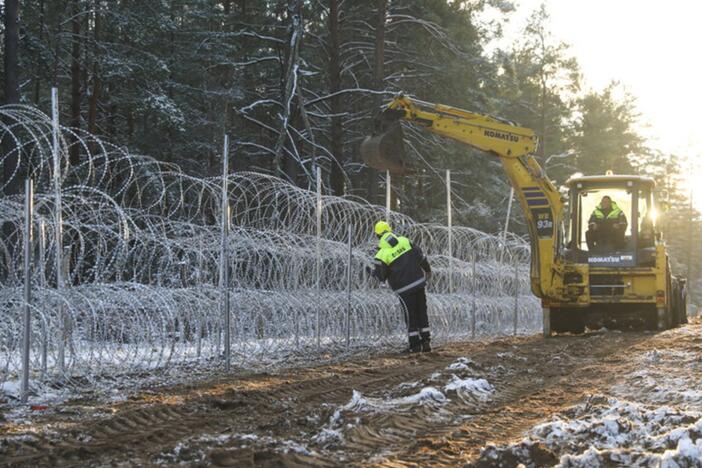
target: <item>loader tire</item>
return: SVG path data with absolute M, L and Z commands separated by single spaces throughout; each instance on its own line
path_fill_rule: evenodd
M 685 293 L 683 288 L 678 288 L 678 323 L 681 325 L 688 323 L 687 314 L 687 306 Z
M 551 324 L 552 332 L 561 333 L 581 334 L 584 333 L 585 325 L 583 317 L 579 311 L 563 309 L 551 309 Z
M 550 338 L 553 332 L 552 327 L 551 310 L 547 307 L 543 307 L 542 310 L 543 330 L 543 334 L 544 338 Z

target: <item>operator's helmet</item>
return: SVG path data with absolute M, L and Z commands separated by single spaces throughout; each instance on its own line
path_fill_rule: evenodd
M 381 236 L 385 233 L 387 232 L 391 232 L 391 228 L 389 224 L 385 221 L 380 220 L 382 221 L 379 221 L 375 224 L 374 231 L 377 236 Z

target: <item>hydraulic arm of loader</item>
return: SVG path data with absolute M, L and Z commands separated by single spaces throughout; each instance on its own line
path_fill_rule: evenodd
M 532 155 L 537 146 L 537 139 L 533 131 L 494 117 L 477 114 L 447 106 L 416 101 L 404 96 L 397 96 L 386 108 L 380 116 L 378 128 L 379 132 L 365 139 L 361 146 L 361 152 L 364 159 L 370 166 L 383 170 L 389 170 L 393 173 L 406 173 L 402 130 L 399 121 L 403 120 L 415 124 L 428 131 L 466 144 L 492 154 L 499 158 L 525 213 L 529 229 L 532 252 L 531 271 L 531 289 L 538 298 L 556 298 L 560 296 L 558 289 L 559 281 L 555 281 L 560 274 L 555 265 L 555 250 L 559 226 L 563 218 L 564 202 L 560 194 Z

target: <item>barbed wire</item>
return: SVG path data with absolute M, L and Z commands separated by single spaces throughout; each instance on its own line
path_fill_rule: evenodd
M 11 151 L 0 154 L 0 162 L 18 178 L 30 177 L 35 183 L 31 310 L 32 314 L 31 366 L 34 385 L 62 382 L 73 388 L 127 375 L 156 376 L 180 366 L 193 365 L 219 372 L 224 343 L 219 264 L 221 257 L 221 177 L 200 178 L 185 174 L 176 166 L 128 151 L 87 133 L 61 126 L 58 140 L 61 171 L 61 225 L 55 224 L 51 119 L 35 108 L 17 105 L 0 107 L 0 136 Z M 231 299 L 232 357 L 241 367 L 283 362 L 292 355 L 308 360 L 327 352 L 355 352 L 405 343 L 406 331 L 400 302 L 367 272 L 377 244 L 371 229 L 375 221 L 385 218 L 385 209 L 359 200 L 322 195 L 321 232 L 317 237 L 317 194 L 268 175 L 251 172 L 228 173 L 231 230 L 227 240 Z M 512 332 L 516 309 L 519 331 L 535 331 L 541 323 L 538 302 L 529 294 L 528 245 L 518 236 L 497 237 L 467 227 L 452 227 L 452 258 L 448 257 L 448 228 L 434 224 L 421 224 L 400 213 L 391 212 L 388 220 L 398 233 L 408 236 L 428 254 L 434 273 L 428 288 L 430 319 L 435 340 L 444 341 Z M 23 294 L 23 193 L 0 198 L 0 316 L 0 382 L 16 379 L 20 371 Z M 56 288 L 57 253 L 64 258 L 65 288 Z M 79 146 L 80 162 L 68 164 L 73 145 Z M 65 251 L 57 252 L 56 230 L 60 229 Z M 352 275 L 346 277 L 350 257 Z M 61 366 L 61 349 L 66 355 Z

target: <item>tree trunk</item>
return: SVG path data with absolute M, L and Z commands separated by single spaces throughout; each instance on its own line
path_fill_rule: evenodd
M 19 0 L 5 0 L 4 22 L 5 34 L 5 46 L 4 69 L 5 74 L 4 87 L 4 104 L 15 104 L 20 102 L 19 76 Z
M 246 0 L 240 0 L 239 2 L 239 6 L 241 15 L 243 22 L 246 22 L 247 12 L 247 4 Z
M 542 73 L 541 84 L 541 88 L 540 105 L 541 109 L 540 122 L 540 128 L 541 132 L 540 139 L 540 151 L 541 159 L 540 163 L 545 166 L 546 154 L 546 145 L 547 141 L 546 134 L 546 122 L 547 118 L 546 113 L 546 92 L 547 94 L 546 80 Z
M 5 0 L 4 5 L 5 54 L 4 59 L 4 85 L 3 104 L 17 104 L 20 100 L 19 77 L 19 0 Z M 3 179 L 0 185 L 4 186 L 5 195 L 11 195 L 20 193 L 22 180 L 25 176 L 23 168 L 19 167 L 20 163 L 20 148 L 16 146 L 14 140 L 8 133 L 0 133 L 0 161 L 3 165 Z M 0 244 L 4 243 L 11 259 L 16 239 L 12 238 L 14 231 L 14 226 L 10 222 L 2 224 L 2 236 Z M 0 268 L 0 281 L 10 278 L 14 273 L 10 270 Z M 14 121 L 5 121 L 7 125 L 12 125 Z
M 94 0 L 94 43 L 92 79 L 92 88 L 89 100 L 88 117 L 88 131 L 94 135 L 97 131 L 96 125 L 97 117 L 97 105 L 100 97 L 101 87 L 100 72 L 98 66 L 98 43 L 100 39 L 101 18 L 100 13 L 100 0 Z
M 387 0 L 377 0 L 377 9 L 374 52 L 373 81 L 373 87 L 376 91 L 384 89 L 383 79 L 385 75 L 384 60 L 385 27 L 387 4 Z M 371 203 L 378 203 L 379 175 L 378 171 L 372 168 L 367 168 L 368 194 L 368 198 Z M 382 102 L 382 97 L 379 95 L 374 95 L 372 100 L 374 112 L 377 112 Z
M 281 127 L 278 139 L 275 145 L 275 149 L 274 168 L 276 175 L 280 176 L 286 173 L 291 180 L 295 180 L 295 174 L 290 174 L 290 168 L 295 166 L 283 161 L 285 154 L 286 140 L 289 140 L 288 135 L 288 128 L 291 124 L 293 98 L 296 94 L 297 78 L 297 66 L 299 58 L 299 47 L 303 32 L 301 10 L 302 4 L 302 0 L 290 0 L 288 9 L 291 20 L 290 35 L 288 42 L 286 63 L 284 69 L 284 75 L 281 81 L 281 95 L 283 107 Z M 292 145 L 294 142 L 288 142 Z
M 376 28 L 374 54 L 373 85 L 375 90 L 382 90 L 384 87 L 383 83 L 384 75 L 384 48 L 385 28 L 387 4 L 387 0 L 377 0 L 377 7 Z M 374 100 L 380 105 L 382 98 L 374 95 Z
M 330 187 L 333 195 L 342 196 L 344 192 L 343 155 L 343 133 L 341 117 L 341 96 L 332 96 L 330 104 L 332 116 L 331 121 L 331 151 L 333 158 L 330 171 Z M 340 40 L 339 15 L 338 0 L 330 0 L 329 5 L 329 31 L 330 35 L 329 46 L 329 67 L 330 93 L 337 93 L 341 88 L 341 79 L 339 58 Z
M 72 37 L 71 80 L 71 115 L 70 124 L 76 131 L 81 127 L 81 79 L 80 56 L 80 32 L 81 34 L 80 0 L 73 0 Z M 77 137 L 71 137 L 71 142 L 69 156 L 70 165 L 75 165 L 79 164 L 80 148 Z
M 34 105 L 39 107 L 41 95 L 41 78 L 42 72 L 40 63 L 42 62 L 40 53 L 37 49 L 36 55 L 37 68 L 35 71 L 34 96 Z M 40 0 L 39 5 L 39 15 L 40 13 L 39 24 L 38 39 L 41 44 L 44 40 L 45 12 L 44 10 L 45 0 Z
M 4 75 L 4 104 L 18 104 L 20 100 L 19 73 L 19 0 L 5 0 L 4 17 L 5 38 Z M 16 172 L 20 163 L 19 150 L 14 144 L 14 140 L 7 135 L 0 135 L 2 139 L 2 149 L 4 154 L 3 173 L 3 182 L 5 186 L 5 193 L 9 195 L 20 193 L 21 183 L 23 176 L 23 171 Z M 13 122 L 7 122 L 10 126 Z

